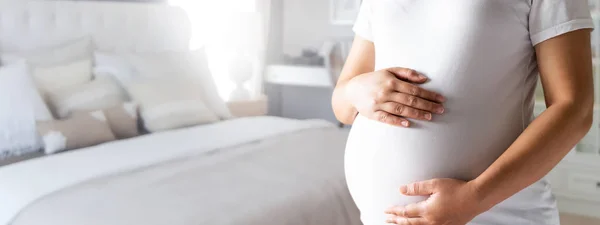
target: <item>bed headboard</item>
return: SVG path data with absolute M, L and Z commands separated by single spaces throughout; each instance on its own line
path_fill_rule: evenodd
M 191 33 L 191 26 L 187 15 L 183 9 L 162 4 L 154 3 L 97 2 L 77 1 L 52 1 L 0 0 L 0 52 L 19 51 L 54 45 L 86 36 L 90 36 L 94 41 L 96 48 L 102 51 L 149 51 L 172 50 L 188 50 Z

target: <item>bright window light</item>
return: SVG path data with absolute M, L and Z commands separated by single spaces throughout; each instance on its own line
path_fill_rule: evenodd
M 236 28 L 243 24 L 239 24 L 243 19 L 240 15 L 256 13 L 256 0 L 170 0 L 169 4 L 183 8 L 188 14 L 192 27 L 192 35 L 190 45 L 192 49 L 197 49 L 202 47 L 206 47 L 209 66 L 222 98 L 228 101 L 230 93 L 234 90 L 235 86 L 234 82 L 229 77 L 229 70 L 232 58 L 239 53 L 235 46 L 243 38 L 237 35 L 231 33 L 231 30 L 240 30 Z

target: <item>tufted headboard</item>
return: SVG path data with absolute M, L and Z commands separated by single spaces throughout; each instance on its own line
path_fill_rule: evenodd
M 191 26 L 187 15 L 183 9 L 162 4 L 152 3 L 96 2 L 78 1 L 0 0 L 0 52 L 21 51 L 54 45 L 86 36 L 91 36 L 98 50 L 105 51 L 149 51 L 172 50 L 188 50 L 191 33 Z

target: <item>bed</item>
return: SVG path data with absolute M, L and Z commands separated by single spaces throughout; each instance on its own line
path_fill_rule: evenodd
M 233 224 L 346 225 L 360 224 L 358 212 L 347 190 L 343 169 L 343 154 L 347 132 L 328 122 L 317 120 L 295 120 L 267 116 L 230 119 L 209 124 L 165 131 L 42 157 L 36 157 L 0 167 L 0 224 L 24 225 L 49 224 L 72 225 L 115 224 L 203 224 L 220 225 Z M 43 1 L 38 2 L 0 1 L 0 50 L 21 50 L 87 35 L 92 37 L 97 48 L 106 51 L 126 51 L 187 50 L 190 24 L 180 9 L 157 4 Z

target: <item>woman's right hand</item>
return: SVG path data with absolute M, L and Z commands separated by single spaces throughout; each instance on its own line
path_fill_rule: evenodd
M 358 112 L 362 115 L 368 118 L 393 125 L 400 126 L 409 127 L 410 125 L 408 118 L 423 120 L 431 120 L 434 114 L 442 114 L 444 111 L 442 104 L 445 100 L 443 96 L 437 93 L 426 90 L 416 85 L 424 83 L 429 79 L 424 76 L 411 69 L 401 68 L 396 67 L 377 71 L 356 76 L 349 81 L 345 89 L 348 99 Z

